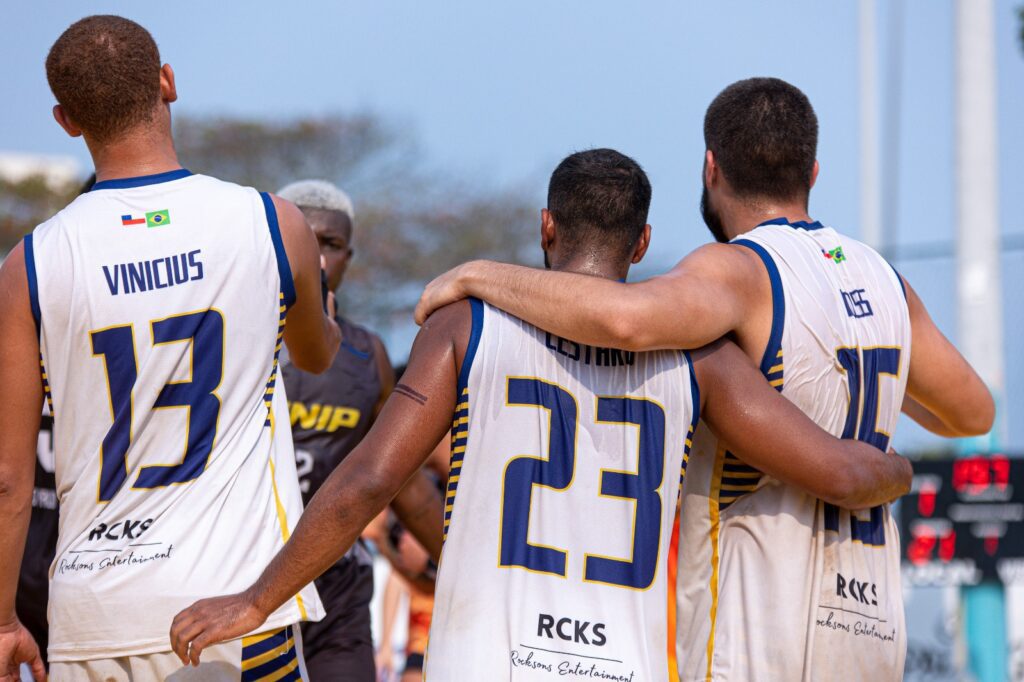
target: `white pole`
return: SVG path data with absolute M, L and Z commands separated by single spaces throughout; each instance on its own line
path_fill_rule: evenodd
M 879 123 L 876 18 L 876 0 L 860 0 L 859 8 L 860 62 L 860 131 L 861 153 L 860 181 L 862 238 L 865 243 L 879 251 L 882 247 L 879 149 Z
M 992 0 L 956 0 L 956 162 L 957 274 L 959 314 L 959 346 L 1000 402 L 1004 390 L 1004 364 L 1000 262 L 1000 228 L 998 210 L 997 132 L 994 9 Z M 993 437 L 999 442 L 1004 441 L 999 419 Z
M 1004 389 L 1004 368 L 1000 260 L 1000 230 L 998 210 L 998 177 L 995 40 L 993 0 L 956 0 L 955 21 L 956 45 L 956 168 L 957 270 L 959 346 L 993 392 L 997 407 L 997 421 L 987 443 L 979 442 L 974 445 L 993 450 L 1005 441 L 1005 420 L 1000 416 Z M 963 589 L 967 641 L 972 671 L 979 682 L 986 682 L 1007 679 L 1007 634 L 1015 641 L 1024 633 L 1021 618 L 1015 613 L 1007 614 L 1003 586 L 998 583 L 985 583 Z M 1011 594 L 1010 604 L 1019 605 L 1018 595 Z

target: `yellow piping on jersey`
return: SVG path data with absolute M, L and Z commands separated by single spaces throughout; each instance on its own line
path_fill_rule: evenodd
M 278 656 L 286 654 L 294 645 L 294 637 L 290 637 L 288 640 L 277 647 L 251 658 L 242 661 L 242 670 L 245 671 L 257 667 Z M 245 638 L 243 645 L 245 647 L 267 638 L 263 637 L 255 642 L 249 641 L 249 638 Z M 272 631 L 268 636 L 276 635 L 279 631 Z
M 710 542 L 712 547 L 710 590 L 712 601 L 709 615 L 710 619 L 710 628 L 706 652 L 707 660 L 707 678 L 711 680 L 715 638 L 715 633 L 718 603 L 719 550 L 720 519 L 718 498 L 721 488 L 721 482 L 725 456 L 725 448 L 720 446 L 716 453 L 709 498 L 710 534 Z
M 297 657 L 288 664 L 264 677 L 260 678 L 260 682 L 275 682 L 283 678 L 295 670 L 298 666 L 298 659 Z
M 272 459 L 267 459 L 271 474 L 271 480 L 276 510 L 281 532 L 282 538 L 285 543 L 289 540 L 290 533 L 288 528 L 286 512 L 280 500 L 276 483 L 276 477 L 275 468 Z M 304 604 L 300 594 L 296 594 L 295 597 L 302 619 L 305 620 L 308 618 Z

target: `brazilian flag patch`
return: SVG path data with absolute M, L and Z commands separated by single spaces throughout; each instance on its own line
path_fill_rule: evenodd
M 168 225 L 170 224 L 169 211 L 166 209 L 158 211 L 148 212 L 145 214 L 147 227 L 158 227 Z

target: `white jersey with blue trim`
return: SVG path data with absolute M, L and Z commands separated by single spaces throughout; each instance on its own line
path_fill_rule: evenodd
M 503 312 L 473 300 L 473 331 L 460 375 L 459 400 L 453 424 L 452 466 L 446 504 L 444 553 L 439 567 L 425 673 L 428 680 L 559 680 L 571 676 L 607 680 L 656 681 L 668 678 L 668 553 L 688 441 L 699 410 L 699 396 L 687 355 L 680 351 L 635 353 L 585 346 L 543 332 Z
M 44 388 L 53 417 L 57 492 L 60 503 L 60 529 L 56 558 L 51 568 L 49 660 L 68 661 L 150 654 L 171 649 L 167 633 L 174 615 L 199 598 L 237 592 L 249 586 L 286 541 L 302 510 L 283 384 L 276 381 L 286 310 L 296 296 L 271 199 L 256 191 L 181 170 L 152 176 L 100 182 L 24 240 L 31 303 L 39 331 Z M 269 617 L 264 630 L 322 616 L 322 607 L 312 584 Z
M 902 678 L 906 645 L 901 587 L 899 536 L 888 505 L 852 514 L 762 474 L 725 449 L 703 424 L 698 428 L 683 495 L 678 592 L 678 653 L 681 680 L 892 680 Z M 857 438 L 886 450 L 899 415 L 905 391 L 911 347 L 909 315 L 901 280 L 887 262 L 867 246 L 818 223 L 789 223 L 779 220 L 762 225 L 732 242 L 759 254 L 771 279 L 774 313 L 771 336 L 760 367 L 772 385 L 823 428 L 838 437 Z

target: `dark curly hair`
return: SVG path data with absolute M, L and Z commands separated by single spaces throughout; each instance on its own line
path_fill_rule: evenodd
M 160 97 L 160 58 L 157 45 L 148 31 L 133 21 L 114 15 L 93 15 L 75 22 L 53 43 L 46 60 L 46 74 L 52 92 L 71 120 L 90 138 L 104 143 L 142 123 L 151 121 Z
M 705 145 L 713 154 L 727 181 L 739 196 L 747 198 L 762 197 L 789 200 L 806 200 L 809 193 L 816 155 L 818 123 L 815 113 L 806 95 L 793 85 L 776 78 L 752 78 L 734 83 L 723 90 L 708 107 L 704 123 Z

